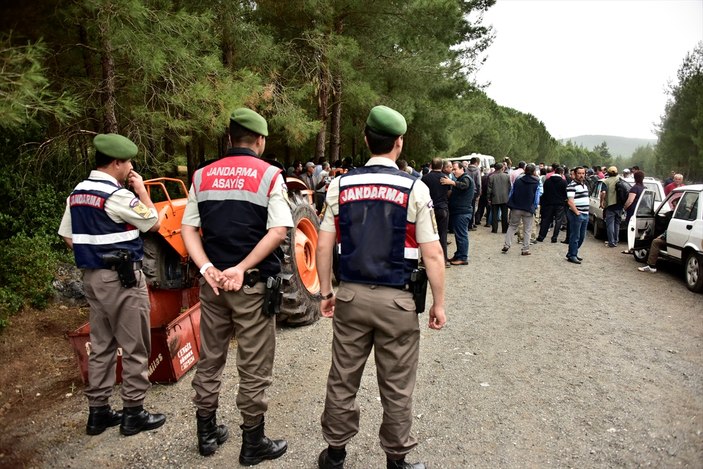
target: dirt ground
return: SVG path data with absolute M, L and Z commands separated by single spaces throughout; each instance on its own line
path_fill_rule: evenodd
M 470 234 L 470 265 L 446 270 L 448 325 L 439 333 L 426 327 L 427 314 L 421 315 L 421 354 L 413 412 L 415 417 L 413 430 L 420 443 L 407 460 L 427 462 L 430 468 L 561 467 L 590 468 L 633 467 L 703 467 L 703 296 L 687 291 L 679 267 L 663 267 L 658 274 L 639 273 L 633 259 L 589 236 L 580 254 L 586 259 L 581 266 L 566 263 L 564 244 L 534 244 L 531 256 L 520 256 L 519 245 L 502 255 L 503 236 L 482 227 Z M 43 312 L 31 311 L 16 317 L 0 339 L 0 467 L 152 468 L 235 467 L 241 443 L 235 399 L 238 383 L 233 351 L 224 375 L 219 421 L 230 425 L 231 437 L 212 458 L 201 458 L 197 452 L 191 382 L 193 370 L 174 385 L 154 385 L 147 397 L 147 408 L 165 413 L 169 419 L 160 430 L 123 438 L 115 427 L 93 438 L 85 434 L 86 404 L 78 368 L 64 333 L 88 320 L 85 307 L 55 305 Z M 289 441 L 289 452 L 277 461 L 261 463 L 260 467 L 315 468 L 317 454 L 325 447 L 319 424 L 330 357 L 331 321 L 323 319 L 309 327 L 280 330 L 266 433 Z M 348 446 L 347 468 L 384 468 L 384 457 L 377 436 L 381 413 L 372 357 L 366 369 L 358 399 L 362 411 L 361 430 Z

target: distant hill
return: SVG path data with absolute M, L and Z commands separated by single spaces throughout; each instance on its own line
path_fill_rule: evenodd
M 649 145 L 655 145 L 658 140 L 654 139 L 628 138 L 616 136 L 602 135 L 584 135 L 559 140 L 563 143 L 571 141 L 578 146 L 582 146 L 590 150 L 605 141 L 612 156 L 630 157 L 638 147 Z

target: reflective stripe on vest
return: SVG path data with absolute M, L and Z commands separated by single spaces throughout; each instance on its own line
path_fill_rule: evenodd
M 74 244 L 81 244 L 102 245 L 118 243 L 133 240 L 139 238 L 139 229 L 134 229 L 123 232 L 99 235 L 79 234 L 73 234 L 72 240 Z
M 194 186 L 197 190 L 197 202 L 233 200 L 248 202 L 264 207 L 268 206 L 268 199 L 280 169 L 257 158 L 247 156 L 225 157 L 196 172 L 193 180 Z M 231 158 L 237 158 L 237 166 L 232 165 Z M 239 166 L 240 162 L 247 166 Z

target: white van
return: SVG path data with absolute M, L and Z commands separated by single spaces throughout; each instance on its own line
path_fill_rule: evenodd
M 486 173 L 495 163 L 495 159 L 493 156 L 476 153 L 471 154 L 458 157 L 448 158 L 447 160 L 452 162 L 457 161 L 468 161 L 472 158 L 477 157 L 480 161 L 480 166 Z

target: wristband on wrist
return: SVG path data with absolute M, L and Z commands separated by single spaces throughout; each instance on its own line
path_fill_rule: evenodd
M 211 267 L 213 267 L 213 264 L 210 262 L 206 262 L 200 269 L 200 271 L 201 275 L 205 275 L 205 272 Z
M 325 300 L 331 299 L 334 295 L 334 292 L 330 292 L 329 294 L 323 295 L 321 294 L 322 299 Z

